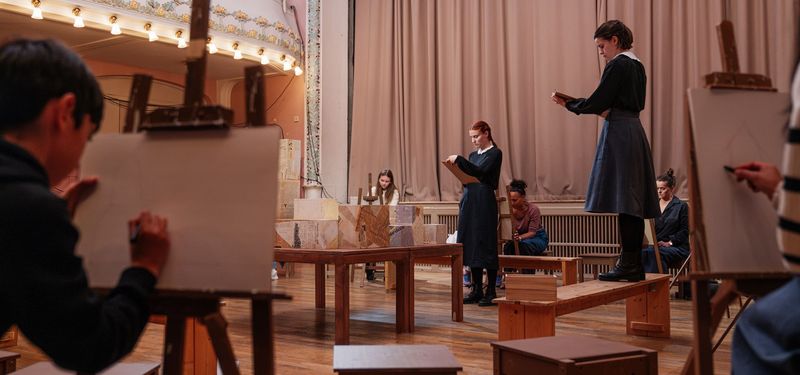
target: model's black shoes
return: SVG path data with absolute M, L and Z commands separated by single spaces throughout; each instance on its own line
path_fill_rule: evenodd
M 463 303 L 466 304 L 474 304 L 478 303 L 484 298 L 482 290 L 482 288 L 477 288 L 473 287 L 472 289 L 471 287 L 471 292 L 463 299 Z
M 493 299 L 497 298 L 495 294 L 486 294 L 478 303 L 478 305 L 482 307 L 489 306 L 494 306 L 497 304 L 493 302 Z
M 597 279 L 604 281 L 626 281 L 633 282 L 645 280 L 645 274 L 641 262 L 641 251 L 635 252 L 623 252 L 613 270 L 607 273 L 600 274 Z

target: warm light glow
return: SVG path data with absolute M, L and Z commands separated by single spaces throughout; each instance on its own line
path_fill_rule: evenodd
M 74 8 L 72 12 L 74 16 L 74 21 L 73 26 L 77 28 L 81 28 L 85 27 L 84 21 L 83 20 L 81 16 L 80 17 L 81 9 L 79 8 Z
M 188 46 L 186 40 L 183 38 L 181 29 L 180 30 L 176 32 L 177 44 L 178 48 L 185 48 Z
M 234 59 L 239 60 L 243 58 L 241 51 L 237 48 L 239 48 L 239 46 L 238 42 L 234 42 L 232 46 L 232 48 L 234 51 Z
M 207 40 L 207 45 L 209 54 L 215 54 L 218 52 L 218 48 L 217 47 L 210 37 Z
M 301 66 L 295 66 L 294 69 L 294 74 L 297 76 L 301 75 L 303 71 L 302 70 L 300 67 Z
M 31 2 L 33 6 L 33 8 L 31 18 L 40 20 L 43 19 L 43 15 L 41 10 L 40 7 L 41 3 L 40 0 L 32 0 Z
M 283 70 L 286 71 L 287 71 L 292 69 L 292 64 L 289 60 L 286 55 L 282 55 L 281 58 L 281 60 L 283 64 Z
M 120 35 L 121 33 L 121 29 L 119 25 L 117 23 L 117 18 L 116 16 L 112 16 L 108 19 L 111 24 L 111 28 L 110 33 L 113 35 Z
M 148 35 L 148 41 L 153 42 L 159 39 L 158 35 L 152 30 L 152 26 L 149 22 L 144 25 L 144 28 Z
M 269 59 L 265 52 L 264 48 L 260 48 L 258 52 L 258 55 L 261 56 L 261 63 L 262 65 L 266 65 L 269 64 Z

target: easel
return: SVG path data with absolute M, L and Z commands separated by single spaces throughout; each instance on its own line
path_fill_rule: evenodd
M 693 308 L 694 332 L 693 347 L 682 370 L 682 374 L 713 374 L 713 351 L 711 341 L 716 330 L 728 305 L 739 296 L 758 297 L 766 294 L 779 287 L 791 277 L 790 273 L 782 272 L 752 273 L 716 273 L 708 272 L 709 266 L 708 252 L 702 215 L 703 209 L 698 182 L 697 157 L 691 127 L 686 130 L 689 146 L 689 194 L 694 207 L 690 216 L 691 241 L 694 257 L 688 277 L 691 281 Z M 745 90 L 777 91 L 772 86 L 769 78 L 761 75 L 740 73 L 732 24 L 726 20 L 717 27 L 720 50 L 725 71 L 712 73 L 706 76 L 706 87 Z M 715 279 L 722 279 L 719 289 L 712 299 L 709 293 L 709 283 Z M 733 322 L 739 318 L 737 314 Z
M 222 297 L 250 299 L 251 305 L 251 327 L 253 344 L 253 374 L 273 374 L 275 370 L 273 335 L 272 304 L 273 299 L 289 299 L 286 295 L 258 291 L 251 293 L 216 291 L 202 292 L 169 291 L 160 290 L 151 298 L 152 313 L 166 315 L 166 322 L 163 358 L 163 373 L 167 375 L 182 374 L 184 365 L 183 359 L 186 333 L 186 319 L 193 318 L 205 325 L 223 374 L 240 374 L 227 330 L 227 324 L 220 310 Z M 162 108 L 145 115 L 145 110 L 148 97 L 151 78 L 146 76 L 136 76 L 131 92 L 131 108 L 126 119 L 125 132 L 132 132 L 140 129 L 152 131 L 181 129 L 191 131 L 202 129 L 216 131 L 228 131 L 234 113 L 225 107 L 202 105 L 207 57 L 205 46 L 208 35 L 208 24 L 210 9 L 210 0 L 193 0 L 190 34 L 190 47 L 187 53 L 187 71 L 183 106 L 176 108 Z M 260 81 L 263 76 L 263 71 L 260 66 L 245 68 L 247 99 L 246 112 L 248 125 L 255 126 L 264 125 L 263 86 Z

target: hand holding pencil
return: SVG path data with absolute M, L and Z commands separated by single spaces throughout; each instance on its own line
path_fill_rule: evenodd
M 771 200 L 782 178 L 781 174 L 776 166 L 768 163 L 756 161 L 747 163 L 733 167 L 725 166 L 725 169 L 736 176 L 737 181 L 746 181 L 749 187 L 755 192 L 763 192 Z
M 131 266 L 145 268 L 158 278 L 166 262 L 170 248 L 170 244 L 169 235 L 167 231 L 167 220 L 160 216 L 151 214 L 149 211 L 143 211 L 136 218 L 132 219 L 128 222 L 130 240 Z

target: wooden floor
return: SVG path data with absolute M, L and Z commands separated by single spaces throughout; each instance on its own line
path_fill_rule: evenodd
M 464 322 L 458 323 L 450 321 L 449 273 L 437 271 L 421 271 L 416 271 L 416 331 L 412 334 L 395 334 L 394 329 L 394 294 L 385 292 L 382 283 L 368 283 L 361 289 L 356 282 L 351 289 L 351 344 L 442 344 L 448 346 L 464 369 L 464 374 L 490 374 L 492 370 L 492 353 L 489 343 L 497 339 L 497 308 L 465 305 Z M 283 301 L 275 303 L 277 374 L 332 374 L 332 353 L 334 334 L 333 289 L 332 274 L 327 285 L 327 309 L 321 311 L 314 308 L 313 265 L 297 265 L 294 278 L 283 278 L 274 282 L 273 287 L 294 296 L 292 301 Z M 556 335 L 583 335 L 621 342 L 657 350 L 661 374 L 678 374 L 691 345 L 692 334 L 691 301 L 673 300 L 671 304 L 672 339 L 659 339 L 630 336 L 625 335 L 625 306 L 623 302 L 598 307 L 557 318 Z M 250 326 L 249 302 L 229 299 L 223 311 L 229 323 L 229 332 L 243 374 L 252 374 L 249 330 Z M 125 361 L 160 361 L 163 342 L 163 325 L 150 324 L 135 350 Z M 47 359 L 22 337 L 18 346 L 4 349 L 23 354 L 17 367 L 23 367 Z M 730 374 L 730 335 L 715 354 L 714 371 L 719 374 Z M 731 306 L 731 318 L 738 310 L 738 303 Z M 722 320 L 722 328 L 731 321 L 727 317 Z

